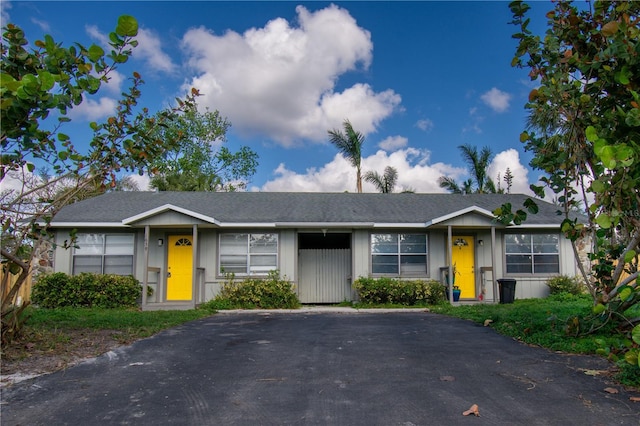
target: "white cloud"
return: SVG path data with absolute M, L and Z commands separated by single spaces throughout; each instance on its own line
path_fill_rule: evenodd
M 506 183 L 504 177 L 508 167 L 513 177 L 512 185 L 510 193 L 519 193 L 531 195 L 532 193 L 529 187 L 528 174 L 528 170 L 520 161 L 518 150 L 512 149 L 508 149 L 497 154 L 493 159 L 487 169 L 488 176 L 497 183 L 499 173 L 500 177 L 500 187 L 506 190 Z
M 115 113 L 117 106 L 117 101 L 111 98 L 103 97 L 96 100 L 89 98 L 85 98 L 81 104 L 69 111 L 70 118 L 75 119 L 84 119 L 92 121 L 106 117 Z
M 85 25 L 85 30 L 87 34 L 101 44 L 103 48 L 107 49 L 108 47 L 110 51 L 110 49 L 108 36 L 100 31 L 97 26 L 93 25 Z
M 149 177 L 146 173 L 142 175 L 136 174 L 129 175 L 129 178 L 137 185 L 139 190 L 142 191 L 147 191 L 151 190 L 150 185 L 149 187 L 150 182 L 150 178 Z
M 142 28 L 140 28 L 136 39 L 139 43 L 137 47 L 133 51 L 133 57 L 144 60 L 151 69 L 156 72 L 174 73 L 176 71 L 177 67 L 172 61 L 169 55 L 162 51 L 161 41 L 158 35 L 153 31 Z
M 378 146 L 384 150 L 389 151 L 394 151 L 398 149 L 403 148 L 408 145 L 408 141 L 406 137 L 398 136 L 390 136 L 381 141 Z
M 398 181 L 395 192 L 410 188 L 420 193 L 443 193 L 437 182 L 439 177 L 443 175 L 460 176 L 465 170 L 442 163 L 429 164 L 430 151 L 408 148 L 390 154 L 382 150 L 373 155 L 362 159 L 362 172 L 371 171 L 384 172 L 385 167 L 390 166 L 395 167 L 398 172 Z M 337 154 L 331 162 L 319 168 L 308 169 L 302 174 L 289 170 L 282 163 L 274 172 L 276 177 L 259 188 L 251 188 L 255 190 L 277 192 L 282 191 L 309 192 L 356 192 L 356 171 L 341 155 Z M 378 192 L 373 185 L 363 181 L 363 192 Z
M 508 110 L 511 97 L 512 96 L 508 93 L 500 90 L 494 87 L 490 90 L 482 95 L 481 96 L 481 100 L 492 109 L 496 112 L 500 113 L 504 112 Z
M 422 130 L 427 132 L 433 129 L 434 125 L 433 121 L 429 119 L 421 119 L 416 122 L 416 127 L 417 127 Z
M 169 55 L 162 51 L 162 46 L 160 38 L 154 31 L 139 27 L 138 34 L 135 38 L 138 42 L 138 46 L 132 50 L 132 57 L 146 62 L 146 64 L 154 72 L 159 72 L 172 73 L 176 71 L 177 67 L 172 61 Z M 100 31 L 97 26 L 91 25 L 85 25 L 85 31 L 94 39 L 108 52 L 112 49 L 109 44 L 109 40 L 108 36 Z
M 9 11 L 12 7 L 12 5 L 10 1 L 3 1 L 1 2 L 0 3 L 0 19 L 2 23 L 2 26 L 5 26 L 9 21 L 10 23 L 10 16 Z
M 48 32 L 50 31 L 50 27 L 49 23 L 46 22 L 32 17 L 31 20 L 31 22 L 38 26 L 43 31 Z
M 230 30 L 222 35 L 216 35 L 202 27 L 189 30 L 183 37 L 183 49 L 189 57 L 188 64 L 196 74 L 186 86 L 198 88 L 202 95 L 198 100 L 199 105 L 223 111 L 238 132 L 247 135 L 261 134 L 284 146 L 298 145 L 304 140 L 323 142 L 327 140 L 327 129 L 340 128 L 344 119 L 349 119 L 355 128 L 364 134 L 375 132 L 379 123 L 398 108 L 402 98 L 391 90 L 376 92 L 367 84 L 356 84 L 340 92 L 335 91 L 336 82 L 344 72 L 367 69 L 372 60 L 373 45 L 370 32 L 358 26 L 347 10 L 332 5 L 312 13 L 302 6 L 296 8 L 299 26 L 292 26 L 282 18 L 273 19 L 263 27 L 250 29 L 241 34 Z

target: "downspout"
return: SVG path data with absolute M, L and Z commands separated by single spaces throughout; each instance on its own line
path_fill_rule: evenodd
M 493 292 L 493 300 L 495 304 L 497 301 L 497 291 L 496 270 L 495 251 L 496 243 L 496 237 L 495 226 L 492 226 L 491 229 L 491 262 L 492 270 Z
M 142 310 L 144 310 L 147 304 L 147 297 L 148 279 L 149 257 L 149 246 L 150 226 L 146 224 L 145 228 L 144 239 L 144 256 L 145 260 L 143 277 L 142 300 Z
M 448 224 L 447 231 L 448 235 L 447 242 L 447 260 L 449 269 L 448 270 L 448 281 L 449 301 L 453 306 L 453 280 L 454 282 L 452 259 L 452 226 Z

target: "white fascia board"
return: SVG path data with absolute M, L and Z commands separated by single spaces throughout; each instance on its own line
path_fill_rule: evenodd
M 425 228 L 429 225 L 423 222 L 418 222 L 420 223 L 375 223 L 373 227 L 376 228 Z
M 168 211 L 173 211 L 216 225 L 221 225 L 212 217 L 208 216 L 180 207 L 170 204 L 167 204 L 160 206 L 131 217 L 123 219 L 122 224 L 127 225 L 146 218 Z
M 276 222 L 275 225 L 277 227 L 290 227 L 301 228 L 366 228 L 373 227 L 375 223 L 363 222 Z
M 53 221 L 48 225 L 52 228 L 131 228 L 127 225 L 124 225 L 120 222 L 57 222 Z
M 236 222 L 221 222 L 217 224 L 222 228 L 275 228 L 277 224 L 273 223 L 269 223 L 251 222 L 246 223 Z
M 475 206 L 471 206 L 466 208 L 441 216 L 430 221 L 426 223 L 427 226 L 431 226 L 451 219 L 457 217 L 467 214 L 472 213 L 478 213 L 487 217 L 494 218 L 493 213 L 485 209 Z

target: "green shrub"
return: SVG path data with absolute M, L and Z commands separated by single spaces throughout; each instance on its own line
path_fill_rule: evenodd
M 292 309 L 297 308 L 301 305 L 291 282 L 279 276 L 279 271 L 271 271 L 267 278 L 247 278 L 241 281 L 236 281 L 233 274 L 228 275 L 227 280 L 223 285 L 219 294 L 212 300 L 204 304 L 213 309 Z
M 547 279 L 546 284 L 550 290 L 550 294 L 553 295 L 564 293 L 568 293 L 574 295 L 579 295 L 584 293 L 584 287 L 577 277 L 571 277 L 564 275 L 560 275 Z
M 358 293 L 361 301 L 365 304 L 397 304 L 406 306 L 410 306 L 420 304 L 429 304 L 434 305 L 442 302 L 445 297 L 445 286 L 439 282 L 434 280 L 403 280 L 396 278 L 383 277 L 379 278 L 361 277 L 354 282 L 354 287 Z
M 33 288 L 31 298 L 33 303 L 44 308 L 75 307 L 92 307 L 105 308 L 134 307 L 138 305 L 138 300 L 141 295 L 142 287 L 133 276 L 127 276 L 85 273 L 73 276 L 62 273 L 55 273 L 41 276 Z

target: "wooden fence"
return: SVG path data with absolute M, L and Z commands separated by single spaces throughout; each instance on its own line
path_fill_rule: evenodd
M 30 274 L 22 285 L 17 295 L 19 299 L 24 302 L 26 301 L 30 301 L 32 284 L 32 278 Z M 11 274 L 6 283 L 5 280 L 2 269 L 0 267 L 0 285 L 2 286 L 2 290 L 0 294 L 5 295 L 9 292 L 15 282 L 17 281 L 18 275 Z

